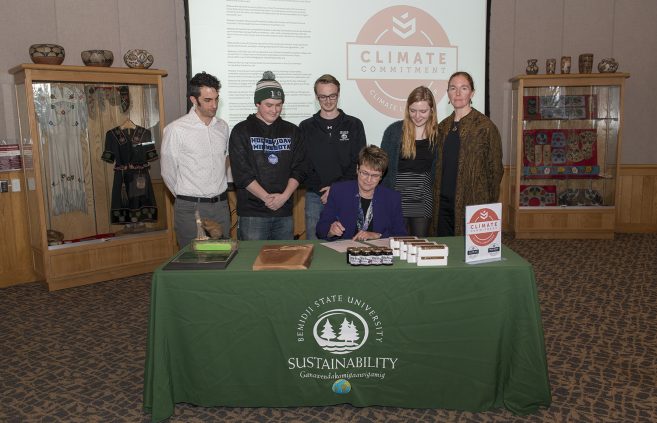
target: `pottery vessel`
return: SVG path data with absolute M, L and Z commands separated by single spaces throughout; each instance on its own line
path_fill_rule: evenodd
M 539 59 L 528 59 L 528 64 L 526 68 L 526 73 L 529 75 L 533 75 L 538 73 L 538 69 L 537 60 Z
M 546 60 L 546 74 L 555 74 L 556 68 L 556 59 L 552 58 Z
M 561 73 L 564 74 L 569 74 L 571 69 L 571 56 L 562 56 L 561 59 Z
M 152 54 L 146 50 L 142 49 L 132 49 L 127 51 L 123 57 L 124 61 L 127 66 L 131 68 L 146 69 L 150 67 L 154 63 L 154 58 Z
M 598 65 L 598 71 L 601 73 L 613 73 L 617 71 L 619 65 L 617 61 L 613 58 L 603 58 Z
M 64 61 L 65 55 L 65 50 L 63 47 L 56 44 L 45 43 L 43 44 L 35 44 L 30 46 L 29 51 L 30 57 L 33 62 L 39 64 L 59 65 Z
M 113 52 L 108 50 L 96 49 L 98 50 L 87 50 L 81 52 L 81 57 L 83 62 L 86 66 L 107 67 L 111 66 L 114 59 Z
M 587 54 L 580 54 L 579 57 L 579 73 L 585 74 L 589 74 L 592 73 L 593 61 L 593 54 Z

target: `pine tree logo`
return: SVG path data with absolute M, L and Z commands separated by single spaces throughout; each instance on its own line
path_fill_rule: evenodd
M 358 314 L 352 311 L 344 309 L 334 309 L 322 313 L 318 318 L 313 328 L 313 335 L 318 345 L 324 350 L 334 354 L 347 354 L 360 348 L 367 340 L 369 333 L 369 328 L 364 318 Z

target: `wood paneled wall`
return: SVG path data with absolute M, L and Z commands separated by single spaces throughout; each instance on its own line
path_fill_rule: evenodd
M 22 171 L 0 172 L 0 180 L 18 178 L 21 182 L 21 192 L 0 193 L 0 288 L 21 283 L 37 281 L 39 276 L 33 271 L 32 249 L 30 245 L 29 222 L 27 212 L 27 208 L 25 184 Z M 157 179 L 152 181 L 157 204 L 164 205 L 164 198 L 166 191 L 161 180 Z M 162 205 L 159 209 L 159 219 L 157 223 L 147 224 L 149 228 L 158 229 L 163 229 L 167 218 L 167 209 Z M 112 228 L 119 230 L 119 225 Z
M 616 209 L 616 232 L 657 232 L 657 165 L 621 165 L 619 176 L 619 192 L 617 197 L 618 201 Z
M 0 288 L 11 285 L 35 280 L 36 276 L 32 269 L 32 261 L 25 194 L 25 185 L 22 171 L 0 172 L 0 179 L 4 180 L 19 179 L 21 183 L 21 192 L 13 192 L 0 193 Z
M 0 287 L 21 283 L 34 281 L 36 276 L 32 270 L 32 260 L 29 243 L 29 236 L 24 189 L 20 192 L 0 193 Z M 619 202 L 616 211 L 616 232 L 657 232 L 657 165 L 621 165 L 620 178 Z M 305 229 L 303 212 L 304 202 L 304 192 L 298 189 L 294 201 L 294 235 L 305 240 Z M 509 168 L 506 166 L 502 186 L 500 199 L 506 206 L 509 201 L 508 182 Z M 233 226 L 231 236 L 236 237 L 235 193 L 229 193 L 229 199 L 233 216 Z M 0 179 L 18 178 L 22 181 L 22 172 L 0 173 Z M 160 181 L 154 182 L 154 188 L 157 192 L 158 202 L 162 199 L 164 188 Z M 504 216 L 504 230 L 508 229 L 508 216 Z

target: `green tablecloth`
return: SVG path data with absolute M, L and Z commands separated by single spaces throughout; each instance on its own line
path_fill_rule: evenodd
M 171 416 L 176 403 L 185 402 L 203 406 L 280 407 L 348 403 L 358 406 L 378 405 L 417 408 L 444 408 L 477 411 L 504 407 L 520 415 L 551 403 L 542 325 L 532 265 L 504 246 L 503 261 L 473 265 L 464 264 L 463 237 L 440 239 L 451 247 L 448 267 L 421 267 L 396 260 L 394 266 L 352 267 L 345 263 L 345 255 L 317 244 L 309 271 L 251 271 L 252 265 L 262 245 L 278 242 L 240 242 L 239 253 L 225 271 L 156 271 L 153 276 L 144 390 L 144 406 L 156 422 Z

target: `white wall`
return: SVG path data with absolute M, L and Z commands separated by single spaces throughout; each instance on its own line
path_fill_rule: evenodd
M 630 73 L 631 77 L 626 81 L 624 126 L 622 136 L 621 164 L 657 164 L 657 136 L 650 122 L 657 120 L 657 81 L 655 77 L 657 66 L 657 1 L 650 0 L 492 0 L 490 66 L 490 95 L 491 117 L 498 125 L 504 135 L 504 127 L 509 125 L 508 108 L 505 108 L 505 97 L 510 89 L 508 81 L 513 75 L 524 74 L 528 58 L 537 58 L 540 68 L 539 73 L 545 73 L 545 59 L 571 55 L 573 62 L 573 70 L 577 71 L 577 60 L 580 53 L 594 53 L 594 73 L 601 58 L 614 57 L 620 64 L 619 71 Z
M 510 133 L 508 114 L 509 78 L 524 73 L 528 58 L 538 58 L 543 73 L 546 58 L 559 58 L 564 55 L 572 56 L 575 67 L 578 55 L 587 52 L 595 54 L 595 65 L 603 57 L 615 57 L 620 63 L 619 70 L 632 74 L 626 84 L 625 117 L 621 162 L 625 164 L 657 164 L 657 138 L 650 122 L 657 120 L 657 42 L 657 0 L 492 0 L 489 82 L 491 117 L 506 138 Z M 114 66 L 125 66 L 121 57 L 130 48 L 145 48 L 156 56 L 153 68 L 166 69 L 170 75 L 164 79 L 165 112 L 166 120 L 170 121 L 185 113 L 186 70 L 184 12 L 183 0 L 0 0 L 0 39 L 3 43 L 0 55 L 0 107 L 0 139 L 14 137 L 16 121 L 12 79 L 6 71 L 20 63 L 29 63 L 28 47 L 33 43 L 54 42 L 65 47 L 67 56 L 64 64 L 82 65 L 79 51 L 96 48 L 111 49 L 115 55 Z M 467 26 L 467 16 L 462 23 Z
M 81 51 L 91 49 L 108 49 L 114 53 L 113 67 L 127 67 L 123 61 L 123 55 L 128 49 L 143 48 L 154 54 L 155 62 L 151 68 L 164 69 L 169 73 L 164 80 L 165 117 L 168 122 L 185 112 L 185 45 L 184 6 L 181 0 L 0 0 L 0 38 L 2 45 L 0 52 L 0 106 L 0 139 L 17 137 L 16 113 L 13 89 L 13 79 L 8 70 L 22 63 L 31 63 L 28 51 L 30 45 L 38 43 L 54 43 L 64 46 L 66 53 L 64 65 L 83 65 L 80 55 Z

